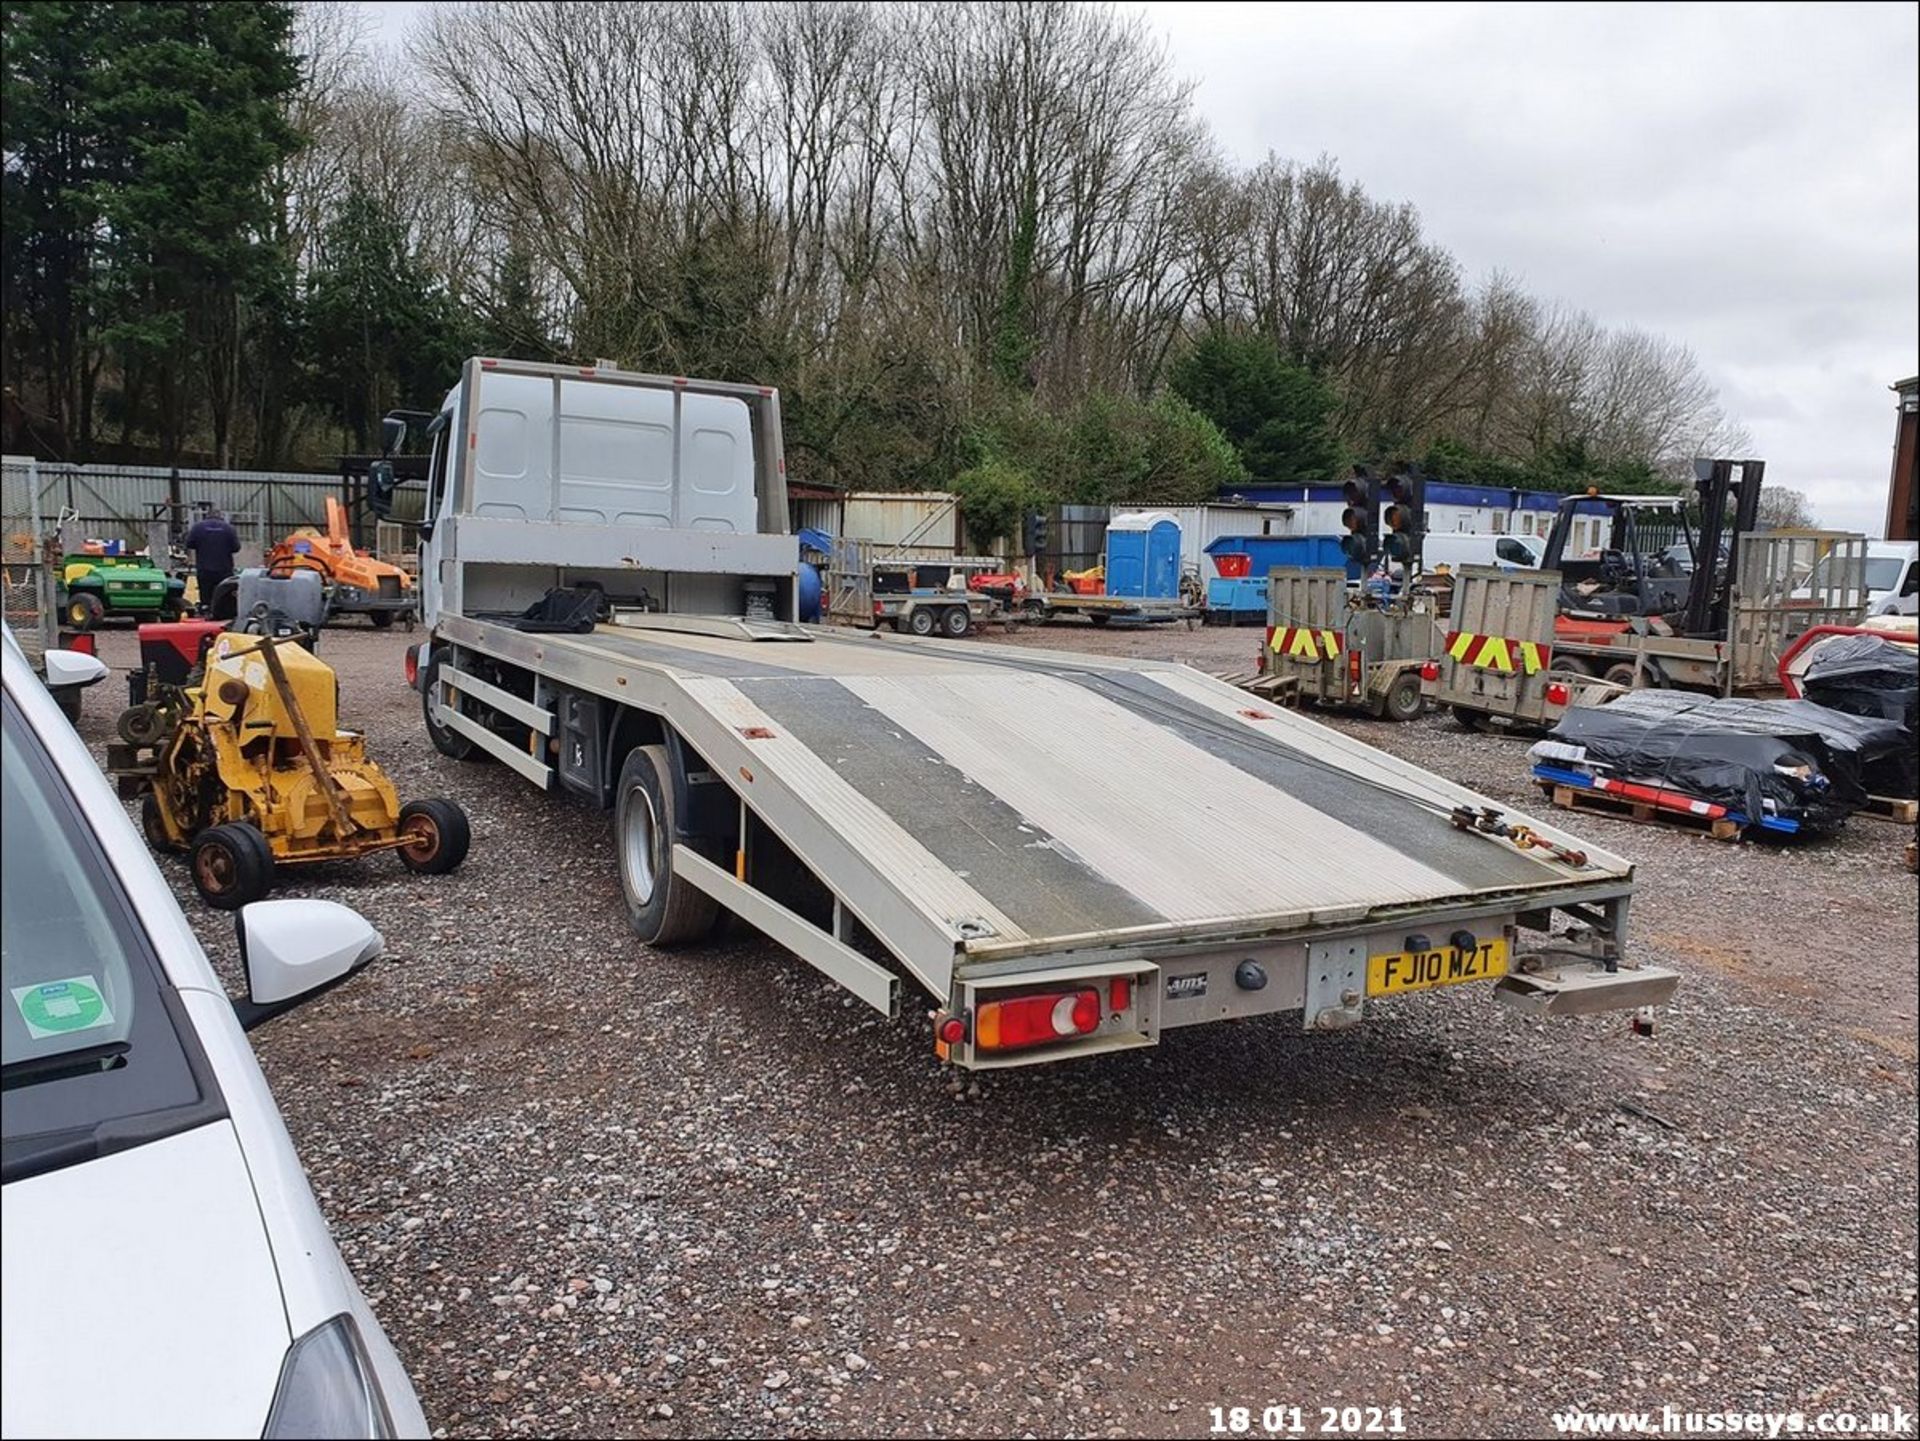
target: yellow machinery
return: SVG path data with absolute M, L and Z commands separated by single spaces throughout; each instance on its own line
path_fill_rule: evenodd
M 392 783 L 366 755 L 362 735 L 337 729 L 337 684 L 331 668 L 294 641 L 228 631 L 210 645 L 200 680 L 178 692 L 180 704 L 163 708 L 161 726 L 122 727 L 122 735 L 148 743 L 111 747 L 109 759 L 124 795 L 143 794 L 143 824 L 149 843 L 160 849 L 190 852 L 194 882 L 209 905 L 230 910 L 262 897 L 271 887 L 276 866 L 346 859 L 390 849 L 414 872 L 439 875 L 457 867 L 467 852 L 471 832 L 465 815 L 452 800 L 428 799 L 401 806 Z

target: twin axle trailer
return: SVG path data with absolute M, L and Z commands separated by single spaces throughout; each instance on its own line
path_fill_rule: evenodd
M 1678 977 L 1627 952 L 1631 863 L 1184 666 L 795 624 L 797 543 L 788 533 L 778 397 L 771 389 L 505 361 L 471 360 L 435 422 L 421 572 L 428 638 L 408 655 L 430 736 L 443 754 L 500 761 L 536 786 L 572 792 L 613 813 L 625 905 L 639 940 L 651 946 L 698 943 L 725 910 L 738 916 L 877 1010 L 897 1017 L 917 987 L 939 1056 L 964 1068 L 1007 1067 L 1155 1044 L 1169 1028 L 1290 1011 L 1315 1031 L 1357 1025 L 1371 1001 L 1458 983 L 1485 982 L 1500 998 L 1545 1015 L 1643 1008 L 1667 999 Z

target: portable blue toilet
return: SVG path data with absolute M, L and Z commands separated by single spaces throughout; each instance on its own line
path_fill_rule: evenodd
M 1181 528 L 1176 518 L 1166 511 L 1125 515 L 1111 522 L 1107 528 L 1106 594 L 1145 599 L 1173 599 L 1178 598 L 1181 562 Z

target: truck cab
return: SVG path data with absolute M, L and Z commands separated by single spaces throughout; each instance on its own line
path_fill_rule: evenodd
M 640 376 L 603 367 L 532 366 L 476 357 L 426 428 L 431 447 L 421 542 L 421 615 L 430 628 L 445 614 L 517 615 L 562 584 L 598 586 L 610 602 L 651 610 L 796 620 L 798 544 L 789 532 L 778 398 L 772 388 L 668 378 Z

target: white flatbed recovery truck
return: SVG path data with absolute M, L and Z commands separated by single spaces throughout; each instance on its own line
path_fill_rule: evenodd
M 408 654 L 431 739 L 445 754 L 502 761 L 541 788 L 568 790 L 612 811 L 626 906 L 639 939 L 656 947 L 700 941 L 729 910 L 881 1012 L 899 1015 L 904 984 L 925 990 L 937 1053 L 964 1068 L 1020 1065 L 1155 1044 L 1169 1028 L 1276 1012 L 1299 1012 L 1312 1030 L 1356 1025 L 1371 998 L 1483 980 L 1504 999 L 1547 1015 L 1651 1007 L 1671 995 L 1678 976 L 1627 954 L 1631 864 L 1410 765 L 1181 665 L 796 625 L 797 543 L 788 531 L 777 394 L 767 388 L 475 358 L 430 428 L 433 449 L 421 561 L 426 640 Z

